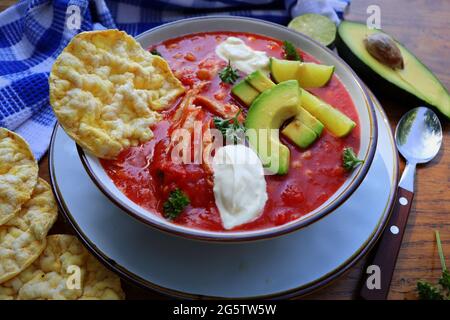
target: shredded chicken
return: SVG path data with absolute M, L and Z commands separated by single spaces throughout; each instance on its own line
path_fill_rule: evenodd
M 209 82 L 201 82 L 186 92 L 185 96 L 181 102 L 179 107 L 172 118 L 173 122 L 172 129 L 184 129 L 190 132 L 191 137 L 191 141 L 187 141 L 183 140 L 183 146 L 179 149 L 186 150 L 192 142 L 194 145 L 193 151 L 198 153 L 193 155 L 195 161 L 199 160 L 207 173 L 212 174 L 213 172 L 211 161 L 212 161 L 212 151 L 214 147 L 214 136 L 211 131 L 214 126 L 212 119 L 205 120 L 205 109 L 214 114 L 223 118 L 233 118 L 238 112 L 240 108 L 233 104 L 223 104 L 212 100 L 204 96 L 199 94 Z M 181 142 L 182 137 L 173 137 L 166 150 L 170 152 L 177 144 Z M 241 113 L 237 119 L 242 122 L 245 118 Z M 201 128 L 195 128 L 198 121 L 202 122 Z
M 180 103 L 180 105 L 178 109 L 175 113 L 172 119 L 174 122 L 174 127 L 179 127 L 180 123 L 184 120 L 182 119 L 188 114 L 185 111 L 186 108 L 194 104 L 194 100 L 201 91 L 207 84 L 208 86 L 208 82 L 201 82 L 197 84 L 196 84 L 193 88 L 188 90 L 185 95 L 183 99 Z
M 206 108 L 211 112 L 223 118 L 231 118 L 235 116 L 239 111 L 239 107 L 233 104 L 228 103 L 226 104 L 222 104 L 214 101 L 201 95 L 197 95 L 193 100 L 194 104 L 202 106 Z M 239 121 L 243 121 L 245 119 L 241 113 L 238 118 Z
M 211 132 L 212 121 L 211 120 L 205 124 L 203 131 L 203 146 L 202 165 L 205 170 L 212 175 L 213 171 L 212 166 L 211 160 L 212 162 L 212 158 L 211 151 L 214 145 L 213 136 Z

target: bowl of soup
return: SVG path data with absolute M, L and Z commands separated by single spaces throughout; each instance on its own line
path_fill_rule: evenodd
M 360 80 L 348 66 L 331 51 L 305 36 L 279 25 L 254 19 L 216 16 L 181 20 L 152 29 L 136 37 L 142 47 L 166 60 L 175 76 L 185 88 L 185 93 L 174 100 L 162 114 L 161 120 L 152 126 L 153 138 L 144 143 L 126 148 L 114 159 L 100 159 L 78 147 L 81 160 L 89 175 L 104 194 L 128 214 L 153 227 L 177 235 L 199 240 L 235 242 L 270 238 L 300 229 L 330 214 L 356 190 L 364 178 L 373 160 L 377 139 L 377 129 L 373 106 Z

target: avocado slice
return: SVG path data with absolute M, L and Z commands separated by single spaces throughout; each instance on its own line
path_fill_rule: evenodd
M 319 137 L 322 133 L 324 126 L 321 122 L 302 107 L 299 107 L 299 113 L 296 117 L 298 120 L 314 131 L 317 135 Z
M 324 65 L 320 64 L 303 62 L 304 63 L 300 63 L 296 77 L 299 83 L 302 88 L 315 88 L 325 86 L 330 80 L 334 72 L 335 67 L 333 66 Z
M 296 79 L 297 74 L 300 63 L 300 61 L 286 60 L 279 59 L 271 57 L 270 60 L 270 68 L 271 74 L 273 78 L 277 83 L 288 80 Z
M 251 105 L 254 99 L 258 96 L 260 92 L 254 88 L 244 80 L 240 82 L 232 88 L 231 92 L 241 101 L 247 106 Z
M 331 66 L 313 63 L 296 61 L 284 60 L 274 58 L 270 58 L 270 68 L 272 76 L 276 82 L 286 81 L 287 80 L 296 79 L 301 87 L 306 88 L 310 88 L 321 87 L 327 84 L 333 75 L 335 67 Z
M 301 102 L 301 106 L 316 118 L 333 134 L 338 137 L 342 137 L 347 135 L 356 125 L 356 123 L 344 114 L 337 109 L 328 104 L 307 91 L 303 89 L 300 89 L 302 98 Z
M 282 134 L 288 138 L 298 146 L 301 148 L 306 148 L 312 144 L 318 137 L 316 133 L 306 125 L 296 118 L 295 118 L 282 130 Z
M 307 148 L 320 137 L 324 127 L 322 123 L 313 116 L 307 111 L 299 105 L 298 109 L 299 113 L 295 117 L 281 132 L 284 136 L 288 138 L 298 146 L 301 148 Z
M 272 129 L 279 129 L 286 120 L 295 116 L 298 112 L 298 105 L 300 100 L 297 80 L 289 80 L 278 84 L 273 87 L 262 92 L 253 102 L 248 111 L 245 123 L 247 130 L 247 136 L 250 144 L 257 152 L 264 166 L 274 173 L 281 174 L 285 174 L 288 172 L 290 159 L 290 152 L 289 148 L 280 142 L 278 130 L 269 130 Z
M 283 129 L 281 133 L 301 148 L 305 148 L 312 144 L 321 134 L 324 127 L 322 123 L 303 108 L 299 104 L 298 109 L 298 113 L 292 122 Z M 256 71 L 246 78 L 246 81 L 257 84 L 255 85 L 261 89 L 266 90 L 275 86 L 275 84 L 264 74 L 262 72 Z M 293 61 L 274 59 L 276 63 L 281 62 L 282 66 L 286 62 L 291 62 Z M 236 88 L 238 92 L 242 90 L 241 88 Z M 241 86 L 240 82 L 236 87 Z M 253 94 L 250 99 L 253 101 Z
M 246 81 L 257 90 L 260 92 L 264 92 L 263 91 L 272 87 L 275 85 L 261 70 L 256 70 L 245 78 Z
M 374 58 L 367 50 L 363 42 L 367 35 L 384 31 L 373 29 L 368 29 L 365 24 L 347 21 L 343 21 L 339 26 L 338 31 L 338 36 L 336 40 L 336 45 L 339 55 L 347 61 L 357 73 L 364 77 L 367 82 L 374 84 L 373 88 L 382 91 L 387 91 L 395 92 L 398 98 L 406 97 L 415 102 L 421 104 L 425 103 L 436 108 L 440 111 L 448 118 L 450 118 L 450 96 L 448 91 L 430 70 L 417 59 L 414 55 L 398 42 L 396 43 L 402 55 L 404 63 L 404 68 L 395 70 L 383 64 Z

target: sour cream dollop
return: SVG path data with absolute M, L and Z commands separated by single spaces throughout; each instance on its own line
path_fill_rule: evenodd
M 265 52 L 261 51 L 254 50 L 245 44 L 245 43 L 242 39 L 235 37 L 229 37 L 222 42 L 216 47 L 215 51 L 218 56 L 222 59 L 226 61 L 230 61 L 231 65 L 236 68 L 245 73 L 249 74 L 257 70 L 268 71 L 269 62 L 269 58 Z
M 260 160 L 254 151 L 250 148 L 243 145 L 227 145 L 217 150 L 213 159 L 214 181 L 214 185 L 213 189 L 215 198 L 215 202 L 219 210 L 224 229 L 231 229 L 237 226 L 254 220 L 260 216 L 263 210 L 268 197 L 266 189 L 263 166 Z

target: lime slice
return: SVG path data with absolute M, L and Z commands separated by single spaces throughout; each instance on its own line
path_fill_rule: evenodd
M 330 46 L 334 42 L 336 34 L 336 26 L 333 21 L 326 17 L 318 14 L 311 13 L 298 16 L 291 21 L 288 25 L 288 28 L 292 29 L 305 35 L 313 39 L 326 46 Z

